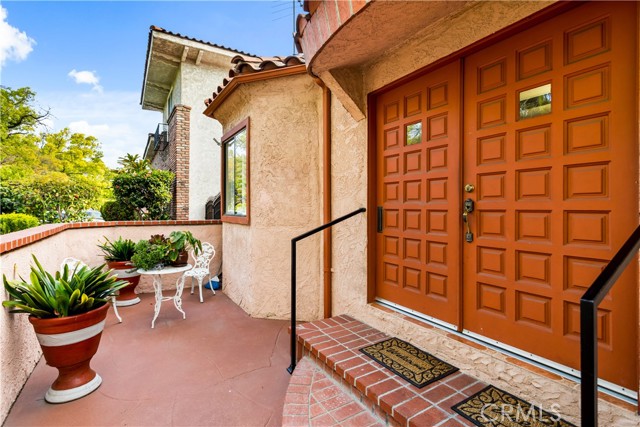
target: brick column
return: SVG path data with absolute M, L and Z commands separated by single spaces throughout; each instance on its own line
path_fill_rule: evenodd
M 185 220 L 189 219 L 189 178 L 190 144 L 190 115 L 191 107 L 183 105 L 176 105 L 169 118 L 168 124 L 169 150 L 169 163 L 171 170 L 175 173 L 174 194 L 171 210 L 171 215 L 172 219 L 181 220 Z

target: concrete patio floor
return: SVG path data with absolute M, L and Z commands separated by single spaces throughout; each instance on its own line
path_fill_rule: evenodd
M 92 362 L 92 368 L 102 376 L 104 382 L 95 392 L 76 401 L 55 405 L 44 402 L 44 394 L 57 375 L 57 370 L 46 365 L 42 358 L 7 416 L 4 426 L 272 426 L 281 426 L 284 399 L 290 376 L 287 372 L 289 346 L 288 321 L 252 319 L 219 290 L 214 297 L 208 289 L 203 303 L 199 303 L 197 292 L 192 296 L 186 288 L 183 297 L 183 308 L 187 316 L 184 321 L 171 302 L 164 302 L 154 329 L 150 327 L 153 314 L 154 294 L 141 294 L 142 302 L 134 306 L 118 308 L 124 323 L 119 323 L 110 308 L 99 350 Z

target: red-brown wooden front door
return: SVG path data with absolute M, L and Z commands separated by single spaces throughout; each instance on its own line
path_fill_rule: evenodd
M 377 200 L 382 212 L 383 231 L 377 234 L 377 296 L 455 325 L 459 324 L 460 284 L 460 236 L 458 210 L 459 204 L 460 114 L 460 64 L 456 61 L 394 90 L 385 93 L 378 98 L 377 109 L 378 124 L 377 129 Z
M 377 97 L 377 201 L 383 209 L 383 229 L 377 238 L 377 296 L 527 352 L 579 370 L 579 298 L 638 223 L 638 159 L 636 87 L 635 3 L 588 3 L 465 57 L 461 76 L 459 62 L 451 63 Z M 637 387 L 638 274 L 634 262 L 599 308 L 600 377 L 636 391 Z M 462 221 L 463 200 L 473 199 L 475 210 L 467 215 L 474 241 L 465 243 L 466 226 Z M 414 138 L 418 121 L 423 131 L 418 141 Z

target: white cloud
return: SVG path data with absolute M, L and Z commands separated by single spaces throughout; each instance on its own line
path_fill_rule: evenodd
M 68 76 L 73 78 L 77 84 L 87 84 L 92 85 L 92 90 L 93 90 L 99 93 L 103 93 L 103 88 L 99 84 L 99 78 L 94 71 L 77 71 L 73 68 L 68 74 Z
M 10 25 L 7 21 L 7 11 L 0 5 L 0 69 L 7 60 L 13 60 L 17 62 L 24 60 L 33 49 L 33 47 L 36 43 L 34 39 L 30 38 L 27 34 Z
M 149 133 L 154 132 L 158 122 L 162 120 L 162 113 L 143 110 L 139 103 L 140 96 L 139 92 L 114 92 L 106 91 L 102 94 L 94 92 L 80 94 L 69 92 L 38 92 L 39 103 L 51 109 L 53 121 L 50 131 L 57 131 L 68 126 L 74 132 L 95 136 L 101 144 L 104 156 L 103 160 L 107 166 L 113 168 L 118 167 L 117 159 L 128 153 L 142 155 L 144 151 Z

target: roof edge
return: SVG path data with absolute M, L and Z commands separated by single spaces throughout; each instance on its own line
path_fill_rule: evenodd
M 211 118 L 215 118 L 212 116 L 224 101 L 239 85 L 248 83 L 301 74 L 307 74 L 306 64 L 297 65 L 247 74 L 243 74 L 233 77 L 225 87 L 218 94 L 206 108 L 202 113 Z

